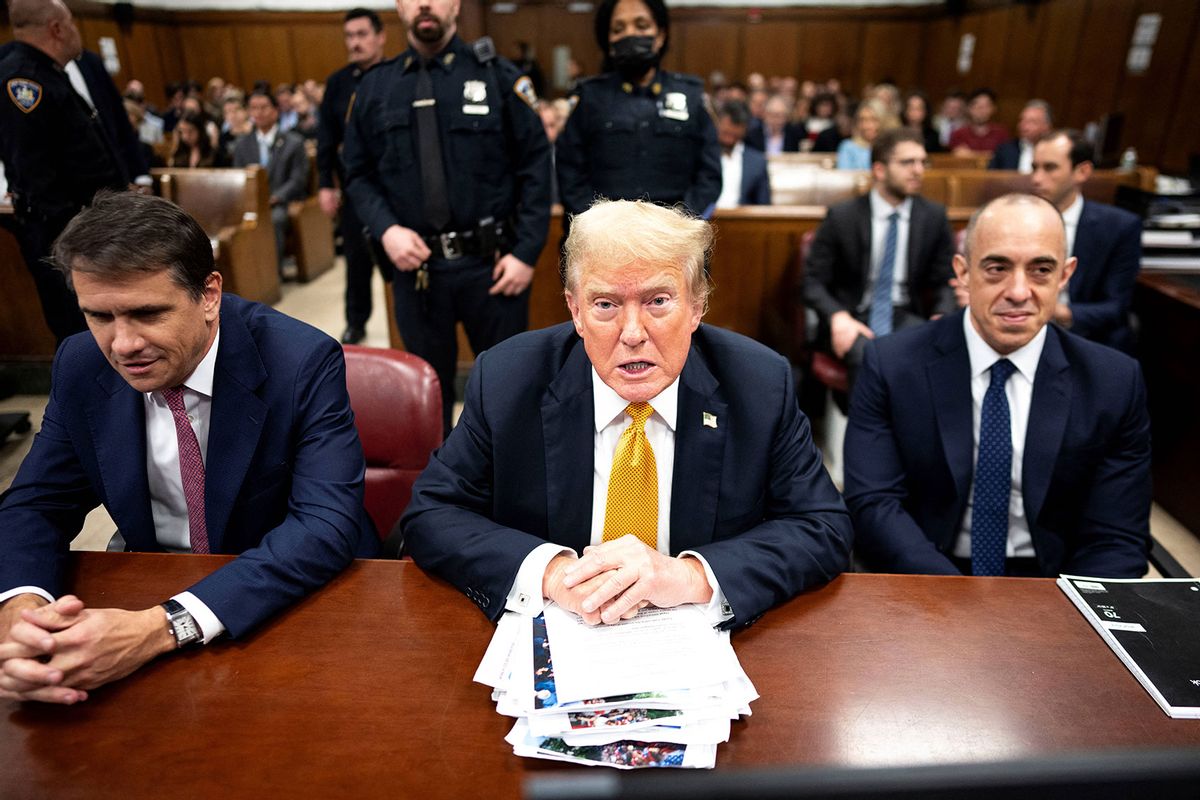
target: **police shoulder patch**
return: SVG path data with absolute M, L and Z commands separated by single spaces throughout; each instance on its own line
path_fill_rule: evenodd
M 521 76 L 514 84 L 513 88 L 516 94 L 522 98 L 531 108 L 536 110 L 538 99 L 537 95 L 531 80 L 528 76 Z
M 6 87 L 8 95 L 14 104 L 24 113 L 30 113 L 39 105 L 43 95 L 43 88 L 39 83 L 25 78 L 14 78 L 7 81 Z

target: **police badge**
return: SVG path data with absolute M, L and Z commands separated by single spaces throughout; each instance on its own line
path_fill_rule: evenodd
M 25 113 L 31 113 L 39 104 L 43 94 L 43 90 L 40 84 L 32 80 L 21 78 L 12 78 L 7 83 L 7 93 L 15 105 Z
M 686 121 L 690 118 L 687 106 L 687 98 L 685 94 L 680 92 L 668 92 L 661 101 L 660 116 L 681 121 Z
M 463 105 L 462 109 L 465 114 L 484 115 L 489 114 L 489 107 L 487 103 L 487 86 L 484 81 L 476 80 L 465 80 L 463 87 Z

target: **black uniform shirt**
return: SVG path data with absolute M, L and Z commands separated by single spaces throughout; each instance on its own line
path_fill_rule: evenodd
M 704 103 L 702 82 L 695 76 L 659 71 L 646 88 L 627 83 L 615 72 L 580 81 L 572 100 L 575 106 L 556 145 L 556 163 L 560 196 L 567 213 L 584 212 L 598 196 L 626 200 L 645 199 L 666 204 L 684 203 L 694 214 L 702 214 L 715 203 L 721 192 L 721 160 L 715 127 Z
M 5 165 L 10 190 L 16 195 L 16 210 L 20 216 L 49 218 L 70 215 L 91 202 L 95 193 L 102 188 L 125 189 L 129 184 L 129 177 L 109 140 L 96 113 L 73 88 L 65 72 L 44 52 L 23 42 L 16 42 L 7 51 L 0 63 L 0 157 Z
M 453 230 L 470 230 L 484 220 L 513 221 L 516 243 L 511 252 L 526 264 L 534 265 L 544 245 L 549 222 L 551 165 L 549 144 L 540 120 L 532 106 L 536 99 L 530 80 L 502 57 L 482 62 L 470 47 L 456 35 L 430 66 Z M 393 60 L 381 64 L 363 76 L 350 113 L 343 152 L 350 198 L 373 237 L 379 238 L 395 223 L 427 236 L 437 232 L 425 223 L 414 103 L 420 58 L 412 47 Z
M 341 147 L 345 137 L 346 117 L 360 81 L 366 71 L 351 63 L 328 76 L 322 102 L 319 108 L 316 158 L 320 188 L 333 188 L 338 185 L 345 186 L 345 175 L 341 159 Z M 336 174 L 338 183 L 333 180 Z

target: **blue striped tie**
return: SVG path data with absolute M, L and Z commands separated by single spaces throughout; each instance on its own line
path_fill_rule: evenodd
M 971 528 L 971 549 L 972 571 L 974 575 L 1004 575 L 1008 530 L 1012 467 L 1012 447 L 1010 413 L 1005 386 L 1016 367 L 1006 359 L 1000 359 L 992 365 L 989 385 L 982 404 L 978 452 L 974 480 Z
M 894 212 L 889 216 L 883 255 L 873 289 L 869 313 L 869 326 L 876 336 L 884 336 L 892 331 L 893 317 L 892 292 L 894 276 L 894 265 L 897 248 L 899 212 Z

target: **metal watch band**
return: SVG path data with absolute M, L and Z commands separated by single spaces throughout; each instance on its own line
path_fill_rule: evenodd
M 168 627 L 176 641 L 177 647 L 181 648 L 203 640 L 203 634 L 193 616 L 177 600 L 171 599 L 163 603 L 162 606 L 166 612 Z

